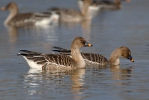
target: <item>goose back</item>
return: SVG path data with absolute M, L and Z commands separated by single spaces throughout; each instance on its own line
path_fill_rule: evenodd
M 103 56 L 99 54 L 89 53 L 81 53 L 81 54 L 85 60 L 86 61 L 90 63 L 102 65 L 105 65 L 109 63 L 107 59 Z
M 72 9 L 60 8 L 54 7 L 49 9 L 50 13 L 52 11 L 54 11 L 59 14 L 60 18 L 60 21 L 69 22 L 77 22 L 81 21 L 83 17 L 81 13 L 82 12 L 80 12 L 76 10 Z

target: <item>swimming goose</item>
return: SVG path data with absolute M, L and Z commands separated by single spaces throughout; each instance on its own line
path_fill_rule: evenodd
M 122 57 L 128 59 L 133 62 L 134 62 L 133 58 L 132 58 L 130 49 L 128 47 L 122 46 L 118 48 L 113 51 L 111 55 L 109 60 L 103 56 L 99 54 L 89 53 L 87 53 L 81 52 L 81 54 L 85 60 L 87 62 L 95 64 L 104 65 L 108 64 L 113 65 L 119 65 L 120 63 L 120 59 L 118 58 Z M 56 50 L 52 50 L 58 52 L 59 52 L 66 55 L 69 55 L 70 50 L 68 50 L 63 48 L 57 47 L 53 47 L 57 49 Z
M 7 27 L 7 25 L 13 26 L 17 26 L 17 27 L 21 26 L 30 25 L 47 25 L 51 23 L 53 19 L 58 19 L 59 17 L 56 13 L 52 12 L 35 13 L 31 12 L 25 13 L 19 13 L 18 7 L 16 3 L 12 2 L 10 2 L 6 7 L 2 7 L 1 10 L 9 10 L 10 12 L 9 16 L 8 16 L 4 22 L 4 23 Z
M 120 9 L 121 7 L 121 1 L 131 2 L 129 1 L 131 0 L 117 0 L 113 1 L 115 2 L 106 0 L 100 1 L 98 1 L 94 0 L 91 4 L 92 8 L 96 9 L 94 8 L 98 9 L 95 7 L 98 7 L 104 9 L 112 9 L 112 10 L 116 9 Z M 78 2 L 80 7 L 82 7 L 82 2 L 85 0 L 79 0 Z M 93 7 L 93 5 L 94 5 L 94 6 Z
M 67 69 L 84 68 L 85 66 L 85 62 L 83 58 L 80 53 L 80 48 L 85 47 L 90 47 L 93 45 L 88 43 L 87 43 L 85 39 L 81 37 L 76 37 L 73 41 L 71 45 L 71 54 L 72 58 L 68 56 L 61 54 L 44 54 L 37 52 L 25 50 L 20 50 L 20 53 L 19 51 L 18 55 L 22 55 L 25 59 L 31 68 L 35 68 L 48 70 L 49 68 L 49 70 L 62 69 Z
M 100 1 L 101 4 L 103 9 L 120 9 L 122 5 L 121 6 L 121 1 L 131 2 L 129 1 L 131 0 L 115 0 L 114 2 L 110 1 Z
M 81 9 L 81 11 L 73 10 L 75 9 L 60 8 L 54 7 L 49 9 L 50 13 L 52 11 L 54 11 L 59 14 L 60 20 L 60 21 L 65 22 L 79 22 L 85 20 L 90 20 L 96 15 L 93 13 L 96 13 L 89 10 L 93 8 L 89 7 L 90 3 L 91 0 L 85 0 L 82 5 L 83 5 Z
M 50 8 L 49 11 L 52 12 L 50 11 L 55 11 L 58 15 L 59 13 L 59 21 L 64 22 L 79 22 L 83 20 L 84 19 L 82 13 L 79 11 L 72 9 L 68 9 L 64 8 L 52 7 L 54 8 Z

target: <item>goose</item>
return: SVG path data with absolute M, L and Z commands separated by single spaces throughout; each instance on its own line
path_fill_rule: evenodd
M 122 5 L 121 6 L 121 1 L 131 2 L 129 1 L 131 0 L 114 0 L 114 2 L 110 1 L 105 1 L 107 0 L 103 1 L 100 1 L 100 5 L 101 4 L 103 9 L 110 9 L 115 10 L 116 9 L 120 9 Z
M 100 9 L 112 9 L 110 10 L 120 9 L 121 7 L 121 1 L 131 2 L 130 1 L 132 0 L 122 0 L 108 1 L 109 0 L 98 1 L 94 0 L 91 4 L 92 8 L 97 9 L 98 6 Z M 79 5 L 80 9 L 82 6 L 82 2 L 83 4 L 84 0 L 80 0 L 78 1 Z M 93 5 L 94 5 L 94 6 L 93 7 Z
M 103 65 L 119 65 L 120 63 L 120 59 L 118 58 L 122 57 L 128 59 L 132 62 L 134 62 L 134 60 L 131 55 L 131 52 L 129 48 L 125 46 L 122 46 L 118 48 L 113 51 L 111 55 L 109 60 L 103 56 L 99 54 L 89 53 L 87 53 L 81 52 L 82 57 L 84 58 L 86 62 L 90 64 L 90 63 L 94 64 Z M 53 47 L 56 49 L 52 51 L 60 52 L 61 54 L 70 55 L 70 50 L 65 49 L 60 47 Z
M 50 13 L 51 11 L 55 11 L 58 15 L 59 13 L 59 21 L 62 22 L 79 22 L 83 20 L 84 20 L 84 18 L 83 14 L 79 11 L 73 9 L 61 8 L 55 7 L 53 7 L 49 9 Z
M 14 26 L 16 27 L 30 25 L 35 25 L 39 26 L 42 25 L 46 25 L 50 24 L 55 18 L 55 20 L 59 18 L 58 14 L 57 14 L 54 12 L 34 12 L 36 13 L 31 12 L 25 13 L 19 13 L 19 10 L 17 4 L 15 2 L 11 2 L 7 4 L 7 6 L 1 8 L 1 10 L 5 11 L 6 10 L 10 11 L 10 13 L 4 22 L 4 25 L 9 26 Z
M 25 59 L 30 67 L 32 68 L 47 70 L 56 70 L 56 69 L 60 70 L 71 69 L 84 68 L 85 66 L 85 62 L 83 58 L 80 53 L 80 48 L 85 47 L 90 47 L 93 45 L 91 44 L 86 42 L 86 40 L 82 37 L 76 37 L 73 41 L 71 45 L 71 56 L 73 57 L 66 56 L 68 55 L 58 54 L 45 54 L 38 52 L 31 51 L 27 50 L 20 50 L 20 53 L 19 51 L 18 55 L 22 55 Z
M 89 6 L 91 1 L 92 0 L 85 0 L 82 5 L 81 10 L 82 11 L 78 11 L 74 9 L 61 8 L 55 7 L 49 8 L 50 13 L 52 11 L 54 11 L 59 14 L 59 20 L 62 22 L 78 22 L 86 20 L 91 20 L 96 14 L 96 12 L 92 12 L 91 9 L 93 8 Z

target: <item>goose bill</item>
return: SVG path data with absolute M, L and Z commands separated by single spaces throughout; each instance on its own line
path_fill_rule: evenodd
M 130 54 L 129 58 L 131 62 L 134 62 L 134 60 Z
M 134 62 L 134 61 L 133 57 L 130 61 Z
M 86 42 L 85 47 L 92 47 L 93 45 L 89 43 L 87 43 Z

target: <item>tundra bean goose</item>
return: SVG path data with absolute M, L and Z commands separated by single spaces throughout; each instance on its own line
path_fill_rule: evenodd
M 121 1 L 131 2 L 129 1 L 131 0 L 115 0 L 114 2 L 105 0 L 106 1 L 100 1 L 101 4 L 103 9 L 120 9 L 122 5 L 121 6 Z
M 104 9 L 109 9 L 113 10 L 116 9 L 120 9 L 122 5 L 121 6 L 121 1 L 131 2 L 130 1 L 132 0 L 117 0 L 113 1 L 105 0 L 101 1 L 93 0 L 93 2 L 91 4 L 92 8 L 96 9 L 94 8 L 98 7 Z M 78 2 L 80 7 L 82 7 L 82 2 L 84 2 L 84 0 L 79 0 Z
M 80 53 L 80 48 L 85 47 L 91 47 L 92 45 L 88 43 L 87 43 L 85 39 L 81 37 L 76 37 L 73 41 L 71 45 L 71 56 L 73 57 L 66 56 L 68 55 L 58 54 L 44 54 L 37 52 L 25 50 L 20 50 L 20 53 L 19 51 L 18 55 L 22 55 L 25 59 L 31 68 L 46 69 L 46 70 L 50 69 L 48 70 L 55 69 L 67 69 L 84 68 L 85 66 L 85 62 L 83 58 Z
M 128 59 L 133 62 L 134 62 L 133 58 L 132 58 L 130 49 L 128 47 L 122 46 L 118 48 L 113 51 L 111 55 L 109 60 L 103 56 L 99 54 L 89 53 L 87 53 L 81 52 L 81 54 L 85 60 L 86 62 L 95 64 L 104 65 L 108 64 L 113 65 L 119 65 L 120 63 L 120 59 L 118 58 L 122 57 Z M 70 50 L 68 50 L 63 48 L 57 47 L 53 47 L 57 49 L 52 51 L 60 52 L 61 54 L 70 55 Z
M 89 6 L 91 1 L 92 0 L 85 0 L 82 4 L 81 11 L 79 11 L 72 9 L 62 8 L 54 7 L 49 9 L 50 12 L 53 11 L 57 13 L 58 14 L 59 14 L 60 21 L 63 22 L 78 22 L 86 20 L 91 20 L 96 14 L 95 13 L 97 12 L 92 12 L 92 7 Z
M 57 14 L 53 12 L 40 12 L 32 13 L 34 12 L 23 13 L 19 13 L 19 10 L 17 4 L 14 2 L 10 2 L 6 7 L 2 7 L 1 10 L 6 10 L 10 11 L 10 13 L 4 22 L 5 25 L 8 26 L 6 25 L 14 26 L 18 27 L 28 25 L 47 25 L 51 23 L 54 19 L 58 19 L 59 18 L 58 14 Z

